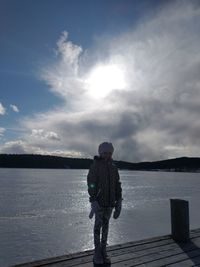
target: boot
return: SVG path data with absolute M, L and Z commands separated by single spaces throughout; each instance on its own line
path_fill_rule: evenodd
M 103 258 L 103 262 L 106 264 L 111 264 L 111 259 L 108 255 L 106 249 L 106 245 L 105 244 L 101 244 L 101 249 Z
M 95 264 L 103 264 L 104 263 L 102 255 L 101 246 L 96 246 L 94 251 L 93 262 Z

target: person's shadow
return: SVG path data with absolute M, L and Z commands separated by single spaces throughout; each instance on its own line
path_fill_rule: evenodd
M 198 246 L 190 240 L 186 243 L 182 243 L 180 242 L 176 244 L 184 251 L 184 252 L 189 258 L 192 262 L 193 262 L 194 266 L 199 266 L 200 262 L 200 247 Z

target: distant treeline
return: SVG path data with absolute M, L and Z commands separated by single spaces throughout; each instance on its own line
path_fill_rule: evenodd
M 0 154 L 0 168 L 41 168 L 64 169 L 88 169 L 93 161 L 93 159 L 83 158 L 76 158 L 62 157 L 46 155 L 24 154 Z M 113 161 L 119 169 L 136 170 L 155 170 L 178 171 L 200 171 L 200 158 L 180 157 L 182 158 L 177 158 L 159 161 L 134 163 L 122 161 Z

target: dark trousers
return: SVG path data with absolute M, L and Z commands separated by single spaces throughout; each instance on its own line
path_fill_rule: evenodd
M 105 246 L 106 246 L 107 242 L 109 227 L 109 221 L 112 213 L 113 207 L 101 207 L 101 209 L 96 213 L 95 214 L 94 232 L 94 244 L 95 248 L 99 247 L 100 245 Z M 102 233 L 101 240 L 100 239 L 100 232 L 102 229 Z

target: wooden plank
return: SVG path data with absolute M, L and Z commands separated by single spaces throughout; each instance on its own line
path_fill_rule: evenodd
M 161 249 L 156 252 L 157 255 L 158 254 L 166 250 L 167 253 L 167 251 L 170 252 L 170 250 L 168 250 L 169 248 L 165 248 L 163 249 L 159 248 Z M 193 245 L 191 244 L 186 244 L 185 246 L 185 250 L 187 249 L 189 249 L 187 250 L 192 249 Z M 175 243 L 174 243 L 176 247 L 176 251 L 178 248 L 179 252 L 179 253 L 183 253 L 185 252 L 181 250 L 183 249 L 181 248 Z M 173 249 L 172 250 L 173 252 L 175 248 L 174 247 L 174 246 L 171 246 L 170 249 Z M 197 240 L 199 241 L 198 244 L 200 247 L 200 239 Z M 169 255 L 165 255 L 167 256 L 171 256 L 171 254 L 167 254 Z M 158 256 L 156 255 L 155 256 L 153 255 L 154 258 Z M 146 254 L 142 255 L 142 257 L 146 256 L 144 255 Z M 114 258 L 114 261 L 116 261 L 116 258 Z M 139 256 L 138 254 L 137 252 L 137 256 Z M 150 251 L 149 249 L 148 254 Z M 112 262 L 114 263 L 113 260 Z M 126 261 L 126 258 L 125 259 Z
M 15 265 L 9 266 L 12 267 L 33 267 L 45 265 L 56 262 L 65 261 L 67 260 L 79 258 L 90 255 L 93 255 L 93 249 L 89 250 L 83 251 L 82 252 L 72 253 L 65 255 L 55 257 L 44 259 L 39 260 L 26 263 L 23 263 Z M 146 239 L 137 241 L 133 241 L 115 245 L 107 247 L 107 251 L 113 251 L 124 248 L 132 247 L 133 245 L 136 246 L 141 246 L 145 244 L 150 244 L 153 242 L 162 242 L 162 240 L 170 240 L 171 243 L 171 237 L 168 235 L 164 236 L 151 238 L 150 239 Z
M 137 257 L 134 257 L 134 255 L 127 255 L 127 257 L 126 258 L 122 258 L 116 262 L 115 263 L 116 258 L 114 259 L 114 263 L 112 260 L 112 266 L 116 267 L 123 266 L 142 266 L 143 263 L 144 265 L 150 267 L 165 266 L 170 263 L 172 263 L 186 259 L 190 256 L 191 257 L 199 256 L 200 254 L 200 249 L 192 249 L 194 248 L 187 249 L 187 253 L 184 252 L 178 245 L 176 249 L 172 248 L 168 250 L 161 250 L 151 254 L 145 255 L 137 255 Z
M 200 232 L 200 228 L 195 228 L 197 229 L 192 229 L 191 228 L 190 233 L 193 233 Z
M 81 263 L 87 263 L 83 265 L 86 266 L 92 261 L 92 257 L 90 256 L 89 258 L 88 256 L 86 260 L 86 257 L 81 258 L 78 260 L 77 258 L 74 262 L 73 260 L 71 261 L 70 259 L 70 265 L 68 260 L 67 262 L 65 261 L 59 262 L 59 263 L 51 265 L 52 267 L 55 266 L 77 266 L 78 263 L 79 267 Z M 136 255 L 137 258 L 140 255 Z M 127 257 L 124 258 L 127 259 Z M 82 264 L 81 266 L 83 266 Z
M 112 250 L 107 253 L 110 255 L 113 259 L 113 257 L 121 255 L 136 251 L 135 252 L 141 251 L 143 253 L 145 252 L 143 251 L 153 250 L 153 248 L 156 252 L 160 247 L 160 246 L 164 246 L 170 244 L 170 246 L 174 242 L 171 238 L 170 240 L 165 240 L 158 242 L 154 242 L 135 246 L 129 246 L 126 248 L 123 247 L 122 249 Z M 60 261 L 50 265 L 53 266 L 65 266 L 67 267 L 74 266 L 82 264 L 86 264 L 92 261 L 93 252 L 92 255 L 78 258 L 69 259 L 66 261 Z
M 191 259 L 186 259 L 188 260 L 181 261 L 174 263 L 166 265 L 166 267 L 168 266 L 171 267 L 181 267 L 179 266 L 184 267 L 189 267 L 196 266 L 200 266 L 199 263 L 200 265 L 200 256 L 196 257 L 195 257 Z
M 154 247 L 173 243 L 173 240 L 168 236 L 165 237 L 148 239 L 146 243 L 143 239 L 142 242 L 138 241 L 133 242 L 129 242 L 122 244 L 107 247 L 107 251 L 111 254 L 109 255 L 113 255 L 118 254 L 118 250 L 122 251 L 123 253 L 123 249 L 125 251 L 129 248 L 135 247 L 135 249 L 139 249 L 143 250 L 144 249 L 148 249 L 148 247 L 150 247 L 154 246 Z M 67 255 L 50 258 L 46 259 L 23 264 L 13 265 L 16 267 L 16 266 L 21 267 L 28 266 L 28 267 L 45 265 L 49 263 L 54 263 L 62 261 L 67 261 L 77 259 L 81 260 L 82 257 L 86 257 L 90 255 L 93 255 L 93 250 L 87 250 L 89 251 L 80 252 Z
M 159 260 L 155 262 L 148 263 L 147 267 L 155 267 L 166 266 L 170 264 L 171 263 L 176 263 L 180 266 L 182 267 L 182 264 L 183 260 L 191 260 L 192 265 L 194 263 L 193 260 L 197 259 L 200 255 L 200 251 L 198 250 L 194 250 L 185 254 L 187 253 L 181 253 L 183 254 L 176 255 Z M 199 260 L 198 261 L 198 263 L 200 263 Z
M 188 259 L 188 256 L 183 252 L 179 252 L 178 254 L 175 252 L 170 254 L 168 253 L 166 254 L 162 252 L 156 252 L 158 253 L 153 253 L 153 254 L 141 257 L 135 257 L 131 256 L 127 259 L 122 259 L 121 261 L 115 262 L 112 261 L 112 266 L 115 267 L 120 267 L 127 266 L 125 267 L 132 266 L 141 266 L 144 264 L 149 267 L 155 267 L 166 266 L 167 264 L 176 262 L 177 258 L 178 257 L 179 257 L 179 261 L 186 259 Z M 195 256 L 199 256 L 199 251 L 193 251 L 192 250 L 191 255 Z M 84 264 L 82 267 L 84 266 L 85 267 Z
M 156 255 L 150 255 L 148 256 L 151 256 L 152 259 L 150 260 L 154 260 L 158 258 L 159 259 L 158 255 L 162 254 L 160 255 L 166 257 L 171 257 L 174 253 L 176 258 L 178 256 L 176 255 L 177 253 L 182 254 L 186 253 L 177 245 L 177 248 L 175 254 L 174 251 L 175 251 L 173 247 L 170 248 L 172 248 L 171 252 L 173 252 L 169 254 L 169 253 L 166 255 L 162 255 L 163 253 L 161 252 L 164 252 L 160 250 L 160 251 L 158 250 Z M 188 247 L 187 245 L 188 249 L 189 250 L 194 250 L 192 246 L 193 246 L 191 243 Z M 200 255 L 199 248 L 198 250 L 198 255 Z M 143 262 L 144 260 L 144 255 L 142 256 L 143 258 Z M 146 264 L 149 260 L 148 258 L 148 261 L 145 261 Z M 134 266 L 131 261 L 131 267 L 132 265 Z M 115 264 L 111 264 L 114 266 L 115 266 Z M 151 265 L 154 266 L 154 265 L 156 266 L 155 264 Z M 121 262 L 119 265 L 120 267 Z M 116 260 L 116 259 L 117 258 L 113 259 Z M 125 261 L 127 260 L 125 259 L 124 259 Z M 170 252 L 169 250 L 168 252 Z M 128 264 L 127 266 L 129 266 Z M 159 264 L 158 266 L 160 266 Z M 186 250 L 186 247 L 185 248 Z M 152 257 L 153 256 L 153 259 Z M 127 262 L 126 263 L 127 265 Z
M 195 235 L 199 235 L 200 232 L 199 229 L 197 230 L 192 230 L 190 233 L 190 235 L 193 235 L 191 236 Z
M 127 257 L 137 258 L 142 256 L 147 257 L 148 255 L 155 258 L 160 252 L 170 255 L 170 250 L 178 249 L 175 242 L 172 240 L 170 235 L 166 235 L 161 237 L 157 237 L 136 241 L 127 242 L 122 244 L 117 244 L 113 246 L 109 246 L 107 249 L 108 253 L 111 257 L 113 262 L 117 264 L 117 258 L 123 259 L 127 264 L 127 260 L 131 260 L 132 259 Z M 94 251 L 94 249 L 70 254 L 41 260 L 36 261 L 22 264 L 14 265 L 12 266 L 19 267 L 25 267 L 48 266 L 48 265 L 52 267 L 57 266 L 66 266 L 64 267 L 72 266 L 76 266 L 78 265 L 82 267 L 86 267 L 92 264 L 92 258 Z M 195 229 L 190 232 L 191 240 L 196 244 L 200 245 L 200 227 L 199 229 Z M 141 261 L 137 264 L 143 264 Z
M 52 267 L 55 266 L 74 266 L 82 264 L 87 263 L 87 264 L 92 261 L 92 259 L 91 254 L 90 256 L 86 256 L 78 258 L 65 261 L 60 261 L 52 265 L 51 263 L 51 265 Z M 128 254 L 130 253 L 128 252 L 132 252 L 132 250 L 128 249 L 130 250 L 120 250 L 118 251 L 118 255 L 119 257 L 121 253 L 124 252 L 124 254 Z M 145 255 L 146 252 L 151 253 L 154 249 L 150 249 L 148 252 L 145 248 L 142 251 L 141 249 L 141 253 Z M 161 248 L 157 247 L 155 247 L 155 249 L 156 253 L 158 250 L 161 250 Z M 113 258 L 114 256 L 111 251 L 111 253 L 108 254 Z M 174 251 L 174 247 L 171 246 L 170 248 L 171 250 L 173 249 Z M 164 250 L 169 250 L 169 248 L 165 248 Z M 127 257 L 126 255 L 125 255 L 125 261 Z M 137 258 L 140 255 L 136 255 Z M 133 246 L 133 250 L 134 252 L 134 248 Z M 162 250 L 163 252 L 163 249 Z
M 120 262 L 121 265 L 124 260 L 126 265 L 127 264 L 127 260 L 130 259 L 136 259 L 140 258 L 144 259 L 144 257 L 153 257 L 154 260 L 156 256 L 161 253 L 166 253 L 165 257 L 171 256 L 172 252 L 176 251 L 177 255 L 179 253 L 184 253 L 182 249 L 175 243 L 175 242 L 171 244 L 167 244 L 164 246 L 157 247 L 147 249 L 139 250 L 138 251 L 134 249 L 134 247 L 128 249 L 130 250 L 123 250 L 123 254 L 121 250 L 118 251 L 118 254 L 112 255 L 114 254 L 108 253 L 111 257 L 112 259 L 112 263 L 113 267 L 115 262 L 116 263 Z M 72 262 L 65 262 L 58 264 L 52 265 L 55 266 L 64 266 L 68 267 L 75 266 L 81 264 L 82 267 L 84 266 L 84 267 L 88 265 L 91 259 L 92 258 L 88 259 L 85 258 L 85 263 L 84 260 L 80 262 L 70 261 Z M 192 244 L 185 245 L 185 250 L 187 249 L 188 251 L 193 249 Z
M 147 250 L 148 248 L 152 248 L 161 247 L 166 245 L 175 244 L 175 247 L 177 243 L 173 240 L 171 239 L 172 240 L 167 240 L 159 242 L 154 243 L 153 241 L 151 244 L 134 247 L 136 246 L 133 246 L 128 248 L 120 249 L 119 251 L 117 250 L 110 252 L 109 255 L 117 255 L 125 253 L 129 251 L 134 251 Z M 193 241 L 194 243 L 196 239 L 197 244 L 200 239 L 200 236 L 196 237 L 193 237 L 193 239 L 191 239 L 191 243 Z M 189 243 L 184 243 L 185 248 L 192 245 Z

